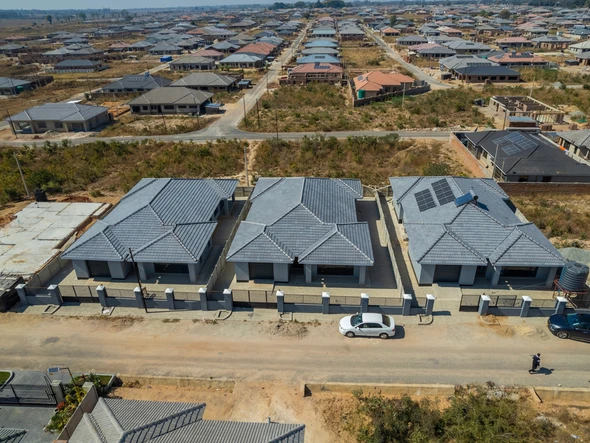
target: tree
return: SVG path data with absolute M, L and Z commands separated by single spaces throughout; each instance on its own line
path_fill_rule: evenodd
M 511 17 L 511 13 L 508 9 L 504 9 L 499 13 L 499 17 L 503 19 L 508 19 Z
M 295 2 L 293 6 L 296 8 L 304 8 L 306 5 L 306 3 L 302 1 L 299 1 Z
M 46 21 L 51 25 L 52 25 L 53 19 L 54 18 L 50 15 L 47 15 L 46 17 Z
M 397 17 L 395 15 L 391 15 L 389 20 L 390 26 L 395 26 L 395 25 L 397 22 Z
M 86 21 L 86 17 L 87 18 L 85 13 L 83 12 L 79 12 L 78 14 L 78 18 L 79 17 L 81 21 Z

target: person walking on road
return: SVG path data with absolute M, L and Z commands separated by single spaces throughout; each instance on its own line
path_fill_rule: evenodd
M 540 366 L 540 359 L 541 355 L 540 353 L 536 353 L 538 354 L 532 356 L 532 367 L 529 371 L 530 374 L 536 372 L 536 371 Z

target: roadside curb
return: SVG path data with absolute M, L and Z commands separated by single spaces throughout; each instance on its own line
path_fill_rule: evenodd
M 194 387 L 204 389 L 225 390 L 231 393 L 233 392 L 235 385 L 235 380 L 208 379 L 185 377 L 154 376 L 121 374 L 117 374 L 116 377 L 124 383 L 132 383 L 136 382 L 143 386 L 165 386 L 188 387 Z
M 9 370 L 1 370 L 4 372 L 9 372 L 9 374 L 10 374 L 5 382 L 1 385 L 0 386 L 0 390 L 2 389 L 10 383 L 14 377 L 14 372 Z
M 398 383 L 388 384 L 353 383 L 303 383 L 301 385 L 301 393 L 303 397 L 309 397 L 313 395 L 330 394 L 351 394 L 355 391 L 361 391 L 365 394 L 375 394 L 389 396 L 399 396 L 408 395 L 414 397 L 451 397 L 455 394 L 456 386 L 444 384 L 402 384 Z M 536 403 L 554 403 L 558 402 L 579 403 L 590 403 L 590 388 L 539 387 L 522 385 L 518 387 L 529 392 Z

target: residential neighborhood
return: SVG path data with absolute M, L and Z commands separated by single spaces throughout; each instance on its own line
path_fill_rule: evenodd
M 315 1 L 185 5 L 136 2 L 83 4 L 62 0 L 50 5 L 31 0 L 31 5 L 2 5 L 0 18 L 0 441 L 19 443 L 161 442 L 238 443 L 369 442 L 590 441 L 590 388 L 588 384 L 590 320 L 590 8 L 575 2 L 455 3 Z

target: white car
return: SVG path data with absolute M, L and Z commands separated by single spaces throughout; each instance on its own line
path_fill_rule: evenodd
M 387 339 L 395 335 L 395 325 L 394 318 L 390 316 L 374 313 L 364 313 L 343 317 L 339 323 L 339 329 L 340 333 L 350 338 L 357 336 L 378 337 L 383 339 Z

